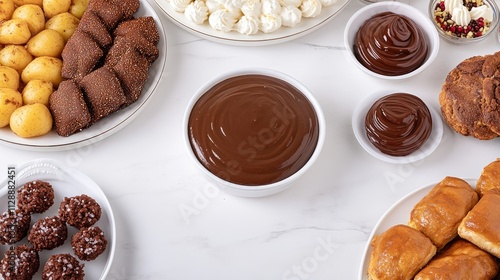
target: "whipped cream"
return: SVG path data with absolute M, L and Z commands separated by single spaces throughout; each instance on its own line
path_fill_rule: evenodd
M 236 20 L 228 10 L 224 9 L 219 9 L 209 15 L 209 18 L 208 18 L 210 26 L 216 30 L 226 32 L 228 32 L 232 30 L 235 24 Z
M 223 0 L 205 0 L 205 5 L 206 5 L 208 9 L 210 14 L 213 13 L 218 10 L 223 9 L 224 9 L 224 4 Z
M 240 33 L 246 35 L 251 35 L 256 34 L 259 30 L 259 26 L 260 22 L 259 18 L 251 16 L 247 16 L 245 15 L 240 18 L 236 25 L 236 30 Z
M 245 0 L 242 5 L 241 8 L 241 10 L 244 16 L 253 17 L 260 17 L 261 13 L 262 13 L 261 10 L 262 5 L 260 0 Z
M 320 14 L 321 13 L 322 5 L 320 1 L 318 0 L 304 0 L 301 5 L 300 8 L 302 12 L 302 16 L 305 17 L 314 17 Z
M 279 4 L 280 3 L 282 7 L 289 6 L 301 7 L 299 6 L 302 4 L 302 0 L 279 0 Z
M 275 31 L 281 27 L 282 23 L 281 18 L 279 15 L 273 14 L 262 14 L 260 17 L 260 21 L 259 30 L 265 33 L 270 33 Z
M 302 17 L 302 13 L 297 7 L 290 5 L 282 8 L 280 15 L 280 16 L 282 20 L 282 24 L 283 26 L 292 27 L 299 23 L 300 22 Z
M 476 20 L 481 17 L 485 20 L 491 22 L 493 19 L 493 11 L 490 7 L 486 5 L 484 5 L 477 7 L 473 7 L 470 12 L 471 19 Z
M 195 1 L 188 5 L 185 10 L 184 13 L 187 19 L 197 24 L 201 24 L 206 20 L 208 19 L 208 9 L 203 0 L 195 0 Z
M 303 17 L 317 17 L 321 12 L 323 7 L 330 6 L 339 0 L 164 0 L 170 3 L 170 4 L 175 11 L 184 13 L 184 16 L 190 21 L 196 24 L 203 24 L 208 20 L 209 25 L 214 29 L 218 31 L 229 32 L 233 30 L 246 35 L 253 35 L 260 31 L 264 33 L 271 33 L 282 27 L 293 27 L 300 23 Z M 483 9 L 479 9 L 472 14 L 477 17 L 484 17 L 488 16 L 488 11 Z M 446 0 L 454 5 L 462 0 Z M 463 16 L 457 14 L 457 18 Z
M 453 11 L 456 9 L 463 7 L 463 3 L 462 0 L 444 0 L 445 10 L 447 12 L 450 14 L 453 14 Z
M 323 7 L 327 7 L 332 5 L 336 3 L 338 1 L 336 0 L 320 0 L 321 3 Z
M 469 12 L 467 8 L 464 6 L 459 7 L 461 8 L 454 8 L 453 10 L 451 19 L 458 25 L 465 26 L 471 21 L 471 17 Z
M 262 13 L 265 14 L 273 14 L 278 15 L 280 12 L 282 7 L 281 6 L 278 1 L 279 0 L 262 0 Z
M 191 2 L 193 0 L 170 0 L 170 2 L 174 10 L 178 12 L 184 12 L 187 7 Z

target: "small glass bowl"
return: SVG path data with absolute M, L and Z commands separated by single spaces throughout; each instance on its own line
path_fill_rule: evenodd
M 499 9 L 495 1 L 496 0 L 482 0 L 484 4 L 488 6 L 492 9 L 493 13 L 493 19 L 490 24 L 489 30 L 484 34 L 478 37 L 468 38 L 459 37 L 449 34 L 441 28 L 438 24 L 435 19 L 435 15 L 434 14 L 436 5 L 438 5 L 442 0 L 433 0 L 429 2 L 428 12 L 430 18 L 437 30 L 441 38 L 448 42 L 455 44 L 468 44 L 475 43 L 479 42 L 483 40 L 493 33 L 497 33 L 497 28 L 499 21 Z

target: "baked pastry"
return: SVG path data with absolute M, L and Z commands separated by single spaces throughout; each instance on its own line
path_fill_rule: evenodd
M 28 231 L 30 227 L 31 218 L 31 214 L 23 214 L 18 208 L 14 211 L 5 211 L 0 217 L 0 244 L 7 244 L 11 245 L 20 241 L 27 236 Z
M 476 191 L 479 195 L 481 198 L 485 192 L 492 189 L 500 189 L 500 157 L 483 168 L 482 172 L 476 184 Z
M 413 278 L 421 268 L 425 266 L 428 262 L 436 253 L 436 248 L 432 243 L 430 239 L 417 230 L 405 225 L 397 225 L 390 228 L 386 231 L 373 239 L 371 243 L 372 248 L 368 268 L 368 279 L 374 280 L 395 279 L 399 279 L 404 280 Z
M 456 239 L 444 250 L 434 258 L 415 276 L 414 280 L 435 280 L 433 279 L 448 280 L 460 279 L 463 280 L 488 280 L 493 279 L 498 272 L 499 269 L 496 260 L 488 253 L 469 242 L 462 239 Z
M 69 254 L 58 254 L 50 256 L 44 266 L 42 274 L 42 280 L 66 279 L 73 280 L 83 280 L 85 275 L 84 270 L 84 264 L 80 264 L 76 258 Z
M 91 37 L 80 29 L 78 27 L 67 42 L 62 52 L 63 65 L 61 72 L 62 77 L 66 79 L 75 79 L 78 81 L 94 70 L 103 56 L 104 52 L 96 41 Z
M 487 126 L 496 134 L 500 134 L 500 75 L 493 77 L 488 77 L 483 80 L 482 101 L 482 109 L 484 121 Z
M 409 226 L 418 230 L 428 237 L 439 250 L 456 237 L 459 224 L 466 215 L 478 201 L 478 196 L 474 189 L 465 181 L 461 179 L 453 177 L 446 177 L 441 181 L 424 197 L 414 206 L 410 214 Z
M 94 226 L 86 228 L 83 228 L 72 237 L 71 241 L 71 245 L 75 254 L 80 260 L 89 261 L 96 259 L 100 255 L 104 252 L 108 243 L 103 231 L 99 227 Z
M 91 116 L 83 95 L 79 87 L 74 80 L 66 80 L 61 82 L 57 90 L 52 93 L 49 98 L 49 108 L 54 120 L 56 132 L 62 136 L 68 136 L 84 129 L 91 123 Z
M 58 212 L 59 217 L 68 224 L 74 227 L 79 229 L 89 227 L 93 225 L 100 219 L 102 211 L 100 205 L 93 198 L 83 194 L 82 195 L 71 197 L 65 197 L 61 203 Z
M 483 197 L 479 201 L 461 222 L 458 228 L 458 233 L 460 237 L 467 240 L 500 259 L 500 211 L 498 211 L 498 207 L 500 204 L 500 189 L 493 189 L 484 193 Z
M 462 135 L 471 135 L 479 139 L 486 140 L 493 139 L 499 135 L 492 131 L 485 123 L 482 111 L 482 95 L 483 81 L 484 77 L 482 71 L 485 60 L 485 56 L 474 56 L 463 61 L 450 71 L 446 78 L 441 90 L 439 97 L 439 101 L 443 117 L 450 127 Z
M 42 213 L 49 209 L 54 203 L 54 191 L 50 183 L 43 181 L 39 180 L 35 180 L 25 184 L 17 191 L 18 207 L 23 213 L 27 214 L 38 213 Z
M 4 256 L 0 262 L 0 273 L 3 277 L 4 280 L 30 280 L 35 275 L 39 268 L 40 264 L 39 256 L 37 251 L 31 248 L 26 245 L 19 245 L 21 246 L 12 247 L 6 252 L 5 252 Z
M 120 109 L 125 103 L 126 99 L 119 80 L 114 72 L 108 66 L 104 66 L 87 75 L 80 81 L 80 85 L 88 101 L 91 113 L 92 123 L 96 122 L 102 118 Z
M 146 57 L 142 56 L 134 49 L 130 48 L 125 51 L 117 62 L 112 68 L 119 80 L 121 81 L 121 85 L 126 99 L 125 104 L 129 105 L 138 100 L 142 92 L 142 90 L 148 78 L 148 71 L 150 64 Z M 134 69 L 134 75 L 130 75 L 130 69 Z
M 83 14 L 78 26 L 78 28 L 89 36 L 103 49 L 106 49 L 113 44 L 113 39 L 110 33 L 107 28 L 101 20 L 96 14 L 96 13 L 91 11 Z
M 44 250 L 51 250 L 64 244 L 64 243 L 67 238 L 67 228 L 66 224 L 57 216 L 48 217 L 38 220 L 32 227 L 29 233 L 28 238 L 29 243 L 33 246 L 33 248 L 39 251 Z

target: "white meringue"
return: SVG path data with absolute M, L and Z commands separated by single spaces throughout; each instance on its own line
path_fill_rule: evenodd
M 282 24 L 281 22 L 281 18 L 279 15 L 273 14 L 262 14 L 260 17 L 260 23 L 259 28 L 262 32 L 266 33 L 270 33 L 275 31 L 280 28 Z
M 251 35 L 256 34 L 259 30 L 259 25 L 260 23 L 259 18 L 250 16 L 242 16 L 238 22 L 236 24 L 236 30 L 240 33 L 246 35 Z
M 297 7 L 290 5 L 282 8 L 280 15 L 280 16 L 282 20 L 282 24 L 283 26 L 292 27 L 299 23 L 300 22 L 302 17 L 302 13 Z
M 241 7 L 241 10 L 244 15 L 250 17 L 259 17 L 261 14 L 261 6 L 262 8 L 261 1 L 259 0 L 248 0 L 244 1 Z
M 200 0 L 195 0 L 195 1 L 188 5 L 185 10 L 184 13 L 187 19 L 197 24 L 203 24 L 204 21 L 208 19 L 208 9 L 206 6 L 204 1 Z
M 178 12 L 184 12 L 186 8 L 192 1 L 193 0 L 171 0 L 170 2 L 172 6 L 173 9 Z
M 261 9 L 263 14 L 273 14 L 278 15 L 280 12 L 282 7 L 281 6 L 278 1 L 279 0 L 263 0 L 261 1 L 262 5 Z
M 232 30 L 234 26 L 236 21 L 235 19 L 229 11 L 225 9 L 219 9 L 212 13 L 209 17 L 209 23 L 213 29 L 220 31 L 227 32 L 228 32 Z
M 314 17 L 318 16 L 321 12 L 321 10 L 322 6 L 320 1 L 318 0 L 304 0 L 301 5 L 300 8 L 302 12 L 302 16 L 305 17 Z

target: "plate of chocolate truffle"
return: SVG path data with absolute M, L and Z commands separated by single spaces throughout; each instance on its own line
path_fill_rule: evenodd
M 0 217 L 0 274 L 4 280 L 17 279 L 105 279 L 108 273 L 114 257 L 116 233 L 114 217 L 109 201 L 97 184 L 84 174 L 55 160 L 47 159 L 40 159 L 18 166 L 8 167 L 9 176 L 0 186 L 0 198 L 3 202 Z
M 162 22 L 147 0 L 106 1 L 102 0 L 91 0 L 74 33 L 65 45 L 62 55 L 63 66 L 61 72 L 63 80 L 54 90 L 49 99 L 48 105 L 53 121 L 53 129 L 46 134 L 24 138 L 17 135 L 7 127 L 0 128 L 0 143 L 19 148 L 33 150 L 64 150 L 76 148 L 94 143 L 111 135 L 124 127 L 139 114 L 150 101 L 161 77 L 166 61 L 166 39 Z

